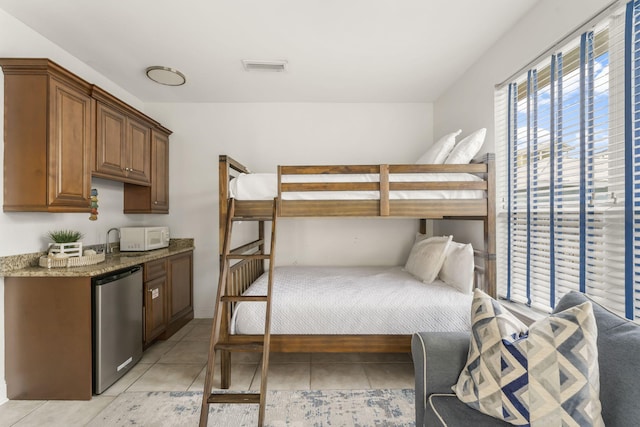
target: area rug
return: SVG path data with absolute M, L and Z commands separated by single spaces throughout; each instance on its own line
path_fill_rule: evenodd
M 268 393 L 265 420 L 265 425 L 273 427 L 286 426 L 317 426 L 390 427 L 415 425 L 414 391 L 408 390 L 327 390 L 305 391 L 272 391 Z M 200 409 L 202 392 L 126 392 L 121 394 L 102 411 L 89 425 L 96 426 L 198 426 Z M 210 404 L 209 427 L 257 426 L 258 404 Z

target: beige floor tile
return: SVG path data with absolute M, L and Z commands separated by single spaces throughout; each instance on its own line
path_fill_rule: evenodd
M 251 381 L 252 382 L 257 369 L 257 365 L 245 364 L 236 364 L 232 366 L 230 391 L 231 390 L 245 391 L 250 390 Z M 188 391 L 203 391 L 206 367 L 204 367 L 194 382 L 189 388 Z M 220 387 L 221 374 L 218 366 L 217 369 L 214 373 L 214 382 L 213 387 L 216 388 Z
M 357 363 L 362 361 L 362 353 L 313 353 L 311 356 L 311 363 Z
M 278 364 L 269 366 L 268 381 L 267 385 L 269 390 L 310 390 L 310 365 L 302 363 L 293 363 L 291 364 Z M 259 390 L 261 381 L 261 366 L 258 366 L 254 379 L 251 385 L 251 390 Z
M 186 364 L 156 364 L 150 368 L 135 382 L 126 390 L 130 392 L 135 391 L 186 391 L 198 376 L 204 365 Z
M 406 389 L 415 387 L 413 365 L 408 363 L 390 363 L 382 364 L 373 363 L 363 365 L 367 376 L 369 379 L 372 388 L 377 389 L 391 388 L 392 389 Z
M 11 400 L 0 405 L 0 427 L 7 427 L 11 426 L 41 406 L 46 403 L 46 401 L 38 400 Z
M 359 357 L 361 362 L 366 363 L 412 363 L 412 359 L 410 353 L 359 353 Z
M 181 341 L 203 341 L 209 343 L 211 335 L 211 329 L 212 331 L 211 325 L 199 324 L 194 324 L 189 332 L 184 335 Z
M 194 327 L 195 326 L 194 324 L 190 322 L 184 326 L 167 339 L 167 341 L 179 341 L 183 339 Z
M 163 355 L 158 362 L 161 364 L 197 364 L 202 366 L 207 362 L 209 346 L 208 342 L 194 341 L 179 341 L 175 346 Z
M 311 363 L 311 353 L 286 353 L 272 352 L 269 356 L 269 363 L 272 364 L 300 363 Z
M 189 324 L 198 325 L 202 325 L 202 324 L 211 326 L 213 321 L 213 319 L 211 318 L 193 318 L 189 323 Z
M 371 386 L 363 367 L 361 364 L 335 363 L 313 363 L 311 366 L 311 390 L 326 389 L 369 389 Z
M 133 368 L 106 390 L 100 396 L 117 396 L 123 392 L 144 374 L 153 364 L 137 363 Z
M 147 363 L 152 364 L 157 362 L 163 355 L 174 347 L 177 343 L 177 341 L 158 341 L 150 347 L 144 351 L 141 361 L 138 363 Z
M 260 363 L 262 359 L 262 353 L 239 352 L 235 352 L 231 354 L 232 365 L 236 363 L 245 364 L 253 364 Z
M 90 401 L 48 401 L 13 425 L 23 427 L 28 427 L 32 426 L 37 427 L 45 426 L 50 427 L 56 427 L 81 426 L 85 425 L 96 416 L 113 401 L 114 397 L 108 396 L 94 396 Z

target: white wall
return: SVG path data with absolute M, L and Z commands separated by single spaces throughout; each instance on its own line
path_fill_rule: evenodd
M 494 86 L 508 78 L 577 27 L 610 4 L 612 0 L 540 0 L 528 14 L 483 55 L 481 59 L 470 68 L 456 84 L 445 92 L 434 104 L 434 135 L 444 134 L 459 128 L 463 129 L 463 136 L 481 127 L 486 127 L 488 131 L 482 152 L 495 152 L 494 137 Z M 439 221 L 434 224 L 434 234 L 453 234 L 458 241 L 471 242 L 474 246 L 483 247 L 482 226 L 480 222 L 471 223 L 462 221 Z
M 312 103 L 258 104 L 146 104 L 146 112 L 174 131 L 170 144 L 170 209 L 169 222 L 173 235 L 195 237 L 194 282 L 195 317 L 211 317 L 218 276 L 218 156 L 224 153 L 243 163 L 254 172 L 275 172 L 277 164 L 366 164 L 414 162 L 432 141 L 432 106 L 428 104 L 352 104 Z M 276 259 L 278 265 L 305 264 L 396 265 L 404 263 L 417 228 L 417 220 L 284 219 L 279 222 Z
M 126 215 L 122 213 L 123 205 L 122 184 L 104 180 L 94 179 L 92 185 L 99 190 L 99 221 L 89 221 L 89 214 L 8 213 L 0 212 L 0 256 L 4 256 L 42 251 L 46 249 L 46 234 L 49 230 L 61 228 L 73 228 L 85 233 L 84 244 L 104 243 L 106 231 L 109 227 L 141 223 L 149 220 L 147 215 Z M 139 100 L 63 50 L 24 25 L 0 9 L 0 57 L 30 57 L 49 58 L 88 81 L 98 85 L 137 108 L 144 107 Z M 0 277 L 0 404 L 6 399 L 6 387 L 4 371 L 4 280 Z M 0 111 L 4 111 L 4 77 L 0 72 Z M 4 138 L 0 138 L 0 164 L 3 164 Z M 4 135 L 3 126 L 4 120 L 0 120 L 0 135 Z M 3 187 L 3 174 L 0 174 L 0 187 Z M 0 206 L 2 203 L 2 193 L 0 193 Z
M 10 213 L 0 212 L 0 257 L 45 250 L 47 231 L 59 228 L 73 228 L 85 233 L 84 244 L 103 243 L 108 228 L 148 223 L 168 223 L 174 237 L 194 237 L 196 244 L 194 268 L 195 317 L 211 317 L 218 273 L 218 154 L 229 154 L 257 171 L 275 171 L 276 164 L 345 163 L 399 163 L 415 161 L 433 140 L 432 104 L 196 104 L 180 105 L 158 104 L 146 105 L 0 9 L 0 57 L 42 57 L 51 59 L 88 81 L 96 84 L 150 115 L 174 131 L 170 145 L 170 215 L 123 215 L 122 183 L 93 178 L 91 186 L 99 190 L 99 221 L 88 221 L 89 214 Z M 278 264 L 402 264 L 418 224 L 409 220 L 358 220 L 316 220 L 284 221 L 280 224 Z M 0 277 L 0 403 L 6 399 L 6 384 L 4 380 L 4 281 Z M 4 108 L 3 77 L 0 72 L 0 112 Z M 0 164 L 4 145 L 3 139 L 0 143 Z M 0 120 L 0 135 L 4 131 Z M 372 232 L 372 226 L 381 229 Z

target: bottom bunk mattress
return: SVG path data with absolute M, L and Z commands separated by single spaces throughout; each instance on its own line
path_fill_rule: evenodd
M 469 331 L 472 295 L 463 293 L 438 280 L 430 284 L 423 283 L 400 267 L 310 267 L 289 266 L 275 268 L 272 301 L 271 334 L 326 334 L 351 335 L 382 334 L 386 335 L 409 334 L 420 331 Z M 266 304 L 259 302 L 239 302 L 234 311 L 230 327 L 231 334 L 263 334 Z M 269 276 L 265 273 L 245 291 L 243 295 L 265 295 Z

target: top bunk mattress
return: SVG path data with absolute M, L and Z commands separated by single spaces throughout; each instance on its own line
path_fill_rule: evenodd
M 438 280 L 430 284 L 423 283 L 400 267 L 310 267 L 288 266 L 275 268 L 272 301 L 271 334 L 300 334 L 304 335 L 323 334 L 357 335 L 376 334 L 412 334 L 419 331 L 469 331 L 472 294 L 464 294 Z M 264 334 L 265 303 L 261 302 L 239 302 L 234 311 L 230 327 L 231 334 Z M 244 295 L 265 295 L 268 278 L 266 272 L 245 291 Z
M 242 173 L 230 181 L 229 188 L 230 196 L 238 200 L 271 200 L 278 196 L 277 174 L 263 173 L 256 173 L 246 174 Z M 404 191 L 389 191 L 389 200 L 460 199 L 481 199 L 485 197 L 484 191 L 480 190 L 408 190 Z M 377 200 L 380 196 L 378 191 L 308 191 L 306 192 L 287 192 L 282 195 L 283 200 Z M 379 174 L 351 174 L 347 175 L 333 174 L 308 174 L 310 175 L 283 176 L 283 183 L 324 183 L 347 182 L 379 182 Z M 466 173 L 424 173 L 420 174 L 391 174 L 388 182 L 421 182 L 482 181 L 481 177 Z

